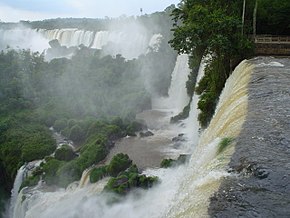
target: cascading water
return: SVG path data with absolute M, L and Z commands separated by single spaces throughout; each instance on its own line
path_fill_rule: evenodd
M 184 54 L 177 56 L 177 60 L 175 68 L 172 74 L 172 81 L 176 81 L 177 82 L 172 82 L 170 88 L 168 92 L 169 96 L 169 101 L 172 106 L 171 108 L 175 108 L 178 110 L 176 111 L 181 111 L 184 107 L 189 102 L 189 98 L 187 94 L 186 87 L 185 85 L 187 80 L 190 73 L 190 68 L 189 70 L 188 62 L 189 60 L 188 55 Z
M 184 107 L 188 104 L 189 100 L 190 100 L 186 90 L 186 82 L 190 73 L 190 71 L 188 63 L 188 55 L 184 54 L 182 54 L 177 56 L 175 67 L 172 73 L 171 80 L 171 84 L 168 93 L 169 96 L 166 98 L 162 98 L 158 97 L 152 99 L 152 105 L 153 109 L 173 109 L 175 114 L 177 114 L 182 111 Z
M 148 47 L 151 47 L 153 51 L 157 51 L 161 42 L 162 34 L 155 34 L 150 37 L 146 34 L 137 32 L 115 31 L 100 31 L 96 32 L 74 29 L 57 29 L 49 30 L 39 29 L 38 32 L 42 34 L 47 40 L 57 39 L 61 45 L 69 47 L 74 46 L 78 46 L 82 44 L 88 47 L 96 49 L 104 49 L 104 52 L 112 55 L 121 54 L 128 59 L 137 58 L 140 54 L 144 54 L 148 51 Z
M 198 145 L 194 150 L 190 160 L 189 165 L 180 184 L 180 186 L 171 208 L 165 217 L 207 217 L 207 210 L 211 194 L 218 189 L 221 179 L 226 176 L 232 176 L 226 172 L 225 168 L 230 159 L 234 146 L 219 154 L 218 153 L 218 145 L 221 138 L 229 137 L 233 138 L 237 137 L 245 120 L 247 109 L 247 87 L 249 82 L 252 66 L 246 62 L 242 62 L 235 70 L 228 80 L 222 93 L 213 118 L 208 128 L 201 135 Z
M 12 217 L 13 215 L 13 213 L 16 202 L 18 197 L 18 193 L 24 178 L 25 169 L 26 169 L 24 164 L 22 167 L 21 166 L 17 172 L 17 174 L 14 183 L 13 188 L 11 192 L 11 198 L 10 200 L 9 215 L 7 216 Z
M 88 47 L 89 46 L 91 45 L 93 39 L 94 33 L 93 31 L 87 31 L 75 29 L 55 29 L 51 30 L 39 29 L 38 32 L 42 34 L 46 39 L 50 41 L 50 40 L 57 39 L 61 45 L 68 46 L 68 47 L 81 45 L 82 44 Z
M 62 46 L 72 47 L 82 45 L 95 49 L 103 49 L 104 54 L 113 55 L 121 54 L 127 59 L 137 58 L 139 55 L 148 53 L 150 51 L 158 51 L 162 38 L 161 34 L 148 35 L 141 31 L 141 32 L 135 31 L 129 32 L 125 30 L 115 31 L 100 31 L 96 32 L 92 31 L 81 30 L 73 28 L 45 30 L 45 29 L 36 29 L 24 28 L 4 29 L 0 29 L 0 50 L 4 49 L 8 46 L 12 48 L 29 49 L 41 52 L 49 48 L 48 42 L 52 40 L 57 39 Z
M 53 193 L 44 192 L 39 188 L 35 190 L 28 190 L 22 191 L 18 200 L 14 218 L 31 217 L 38 217 L 42 218 L 49 217 L 101 217 L 105 218 L 114 217 L 149 217 L 163 217 L 166 212 L 173 201 L 174 197 L 177 193 L 181 178 L 183 178 L 186 171 L 186 166 L 180 166 L 179 169 L 147 169 L 144 173 L 148 175 L 155 175 L 160 178 L 161 183 L 155 187 L 146 191 L 137 191 L 130 194 L 126 197 L 118 204 L 108 205 L 106 202 L 107 196 L 101 193 L 100 187 L 104 186 L 103 182 L 95 184 L 89 184 L 89 170 L 84 172 L 81 180 L 78 185 L 72 184 L 66 190 L 59 190 Z M 167 147 L 172 143 L 171 138 L 177 134 L 180 130 L 169 126 L 169 119 L 167 119 L 167 128 L 155 131 L 155 135 L 146 139 L 148 144 L 153 143 L 162 144 L 163 140 L 160 138 L 170 137 L 162 147 Z M 176 77 L 172 81 L 172 83 L 177 83 L 181 86 L 179 88 L 185 90 L 183 94 L 187 95 L 185 88 L 185 77 Z M 183 69 L 188 70 L 187 57 L 184 55 L 180 57 L 179 70 Z M 25 195 L 25 200 L 21 202 L 21 195 Z M 156 154 L 156 148 L 161 146 L 151 147 Z M 196 104 L 191 110 L 196 110 Z M 182 63 L 186 66 L 182 67 Z M 140 156 L 144 157 L 144 153 Z M 170 86 L 176 86 L 176 84 Z M 144 139 L 142 139 L 144 144 Z
M 190 109 L 188 118 L 184 121 L 184 123 L 186 127 L 184 131 L 190 143 L 187 144 L 187 150 L 191 153 L 193 148 L 197 145 L 199 138 L 199 130 L 200 128 L 198 120 L 198 115 L 199 111 L 197 107 L 198 101 L 199 101 L 199 97 L 198 95 L 194 93 L 192 97 L 190 105 Z M 198 84 L 203 77 L 205 72 L 206 63 L 205 63 L 208 58 L 203 58 L 200 64 L 200 65 L 196 81 L 196 85 Z

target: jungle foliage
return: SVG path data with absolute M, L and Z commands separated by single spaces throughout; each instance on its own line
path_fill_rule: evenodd
M 202 127 L 206 127 L 211 119 L 215 109 L 220 93 L 224 86 L 226 80 L 234 68 L 241 60 L 252 56 L 254 45 L 251 39 L 253 32 L 253 24 L 255 3 L 257 3 L 257 34 L 290 35 L 290 20 L 289 16 L 290 10 L 290 2 L 287 0 L 253 0 L 249 1 L 237 0 L 230 1 L 224 0 L 182 0 L 176 9 L 173 10 L 172 16 L 174 21 L 173 31 L 174 37 L 170 42 L 173 47 L 180 53 L 187 53 L 191 55 L 190 65 L 194 72 L 197 67 L 202 57 L 207 57 L 205 75 L 196 87 L 192 83 L 187 85 L 188 91 L 193 93 L 194 88 L 196 93 L 200 95 L 200 100 L 197 107 L 201 110 L 198 118 Z M 243 6 L 244 1 L 246 3 L 244 25 L 242 20 Z
M 82 171 L 91 165 L 103 160 L 116 139 L 128 135 L 132 135 L 143 126 L 134 121 L 135 114 L 147 108 L 151 108 L 150 95 L 144 85 L 143 77 L 141 73 L 144 61 L 150 63 L 154 66 L 158 65 L 158 57 L 162 58 L 162 49 L 158 52 L 150 52 L 138 59 L 126 60 L 120 54 L 115 57 L 101 55 L 99 51 L 83 47 L 70 59 L 62 58 L 54 59 L 49 62 L 45 61 L 43 54 L 33 53 L 28 50 L 15 51 L 10 49 L 0 52 L 0 161 L 1 185 L 5 186 L 7 190 L 11 189 L 13 181 L 19 167 L 24 164 L 33 160 L 41 159 L 53 153 L 56 148 L 56 142 L 52 137 L 52 133 L 48 128 L 53 126 L 55 130 L 76 143 L 80 147 L 79 156 L 64 147 L 56 151 L 56 157 L 48 160 L 38 169 L 37 174 L 26 180 L 25 184 L 35 184 L 41 173 L 45 172 L 44 180 L 49 184 L 56 184 L 64 186 L 75 180 L 80 178 Z M 155 91 L 166 94 L 168 83 L 161 75 L 159 82 L 157 80 Z M 168 54 L 173 60 L 176 56 L 173 52 L 168 50 Z M 164 76 L 170 75 L 171 69 L 168 73 L 164 71 Z M 167 70 L 173 66 L 169 65 Z M 156 72 L 153 69 L 150 73 Z M 51 167 L 55 171 L 50 171 Z

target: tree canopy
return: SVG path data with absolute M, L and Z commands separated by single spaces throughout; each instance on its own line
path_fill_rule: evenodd
M 242 29 L 241 8 L 239 7 L 242 1 L 212 0 L 183 0 L 172 13 L 174 21 L 173 33 L 174 37 L 170 42 L 173 47 L 180 53 L 187 53 L 193 56 L 194 62 L 198 65 L 202 57 L 206 56 L 210 57 L 207 64 L 205 76 L 201 81 L 197 90 L 201 97 L 198 106 L 202 112 L 199 117 L 202 126 L 206 126 L 214 112 L 215 105 L 226 80 L 234 66 L 242 59 L 249 55 L 252 48 L 252 44 L 246 35 L 242 35 Z

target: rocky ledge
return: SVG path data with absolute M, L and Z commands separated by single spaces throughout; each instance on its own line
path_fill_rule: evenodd
M 235 176 L 226 178 L 222 183 L 218 191 L 211 197 L 208 212 L 211 217 L 276 217 L 290 217 L 290 59 L 286 58 L 259 57 L 249 61 L 255 65 L 248 88 L 249 92 L 248 101 L 248 112 L 247 117 L 237 141 L 236 148 L 229 164 L 229 168 Z

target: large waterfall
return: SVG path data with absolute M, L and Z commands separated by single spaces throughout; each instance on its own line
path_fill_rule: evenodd
M 99 31 L 95 32 L 76 29 L 57 29 L 49 30 L 39 29 L 38 32 L 42 34 L 48 41 L 55 39 L 59 41 L 61 45 L 69 47 L 74 46 L 78 46 L 82 44 L 88 47 L 99 49 L 104 49 L 106 53 L 113 55 L 121 54 L 128 59 L 137 58 L 140 54 L 144 54 L 148 51 L 148 47 L 150 47 L 154 50 L 158 49 L 158 45 L 160 44 L 160 40 L 161 34 L 155 34 L 150 36 L 145 33 L 136 31 L 124 31 L 120 30 L 104 31 Z
M 33 51 L 37 51 L 42 52 L 49 47 L 48 42 L 57 38 L 61 46 L 72 47 L 82 45 L 95 49 L 102 49 L 105 54 L 114 55 L 120 54 L 127 59 L 137 58 L 140 54 L 145 54 L 151 50 L 157 51 L 162 39 L 162 35 L 158 33 L 154 34 L 147 34 L 145 30 L 140 31 L 137 29 L 136 31 L 118 30 L 90 31 L 75 29 L 54 29 L 50 30 L 40 29 L 33 29 L 22 27 L 11 29 L 0 29 L 0 49 L 6 49 L 6 47 L 30 49 Z
M 251 73 L 252 67 L 251 65 L 244 61 L 238 66 L 228 80 L 222 93 L 213 118 L 208 128 L 201 135 L 198 145 L 193 151 L 188 167 L 184 176 L 182 179 L 178 193 L 175 197 L 175 202 L 166 217 L 206 217 L 209 203 L 209 198 L 218 188 L 222 178 L 226 176 L 232 176 L 225 171 L 226 166 L 229 161 L 234 148 L 234 146 L 218 155 L 218 145 L 221 139 L 227 137 L 234 138 L 238 136 L 246 116 L 247 110 L 247 88 Z

